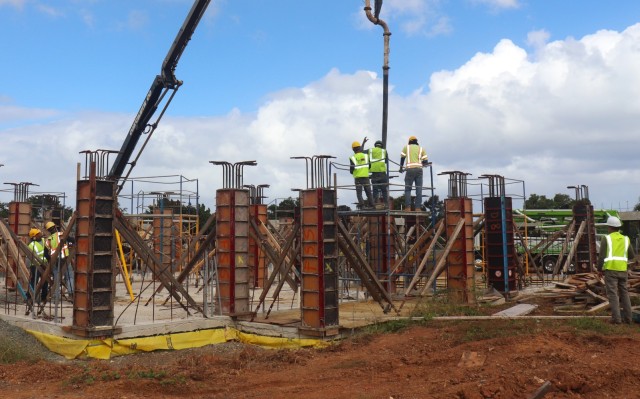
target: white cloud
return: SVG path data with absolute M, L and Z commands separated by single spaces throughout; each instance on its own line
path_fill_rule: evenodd
M 567 185 L 588 185 L 594 205 L 607 207 L 637 201 L 640 178 L 637 172 L 637 122 L 640 118 L 640 47 L 640 23 L 621 32 L 601 31 L 582 38 L 540 43 L 533 55 L 508 40 L 501 40 L 490 53 L 478 53 L 458 69 L 433 73 L 428 92 L 416 92 L 407 96 L 390 93 L 388 150 L 392 161 L 399 162 L 399 152 L 409 135 L 417 135 L 433 163 L 436 194 L 447 197 L 446 177 L 437 174 L 454 169 L 472 174 L 470 180 L 484 174 L 496 174 L 525 183 L 511 194 L 572 194 Z M 343 165 L 351 154 L 350 143 L 368 136 L 371 143 L 380 137 L 382 81 L 373 71 L 345 74 L 333 69 L 325 77 L 300 88 L 289 88 L 271 94 L 255 114 L 244 114 L 236 110 L 224 115 L 195 118 L 164 117 L 134 169 L 133 176 L 181 175 L 199 179 L 201 202 L 213 208 L 215 190 L 222 187 L 223 168 L 209 164 L 210 160 L 236 162 L 256 159 L 258 166 L 244 169 L 244 184 L 270 184 L 267 201 L 292 195 L 291 189 L 306 187 L 305 164 L 291 156 L 333 155 Z M 3 181 L 29 181 L 40 184 L 40 189 L 75 194 L 75 165 L 84 158 L 77 152 L 88 149 L 119 149 L 135 116 L 94 113 L 61 116 L 51 122 L 57 111 L 21 109 L 4 100 L 0 105 L 0 119 L 8 128 L 1 131 L 0 162 Z M 353 184 L 348 171 L 336 170 L 339 185 Z M 339 204 L 353 203 L 353 191 L 339 190 Z M 4 193 L 0 201 L 9 200 Z

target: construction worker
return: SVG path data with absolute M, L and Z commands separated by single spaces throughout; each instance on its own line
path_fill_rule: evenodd
M 373 199 L 375 203 L 381 203 L 386 205 L 387 201 L 387 186 L 388 182 L 387 175 L 387 151 L 383 147 L 383 142 L 379 140 L 375 142 L 374 147 L 368 150 L 368 154 L 370 163 L 371 182 L 373 187 Z
M 405 179 L 405 209 L 409 208 L 413 211 L 417 206 L 419 210 L 422 205 L 422 195 L 423 173 L 422 167 L 428 165 L 428 158 L 425 150 L 418 144 L 418 139 L 414 136 L 410 136 L 407 145 L 402 148 L 399 173 L 402 173 L 405 169 L 403 166 L 406 158 L 407 159 Z M 415 186 L 416 196 L 414 205 L 411 201 L 411 192 L 413 183 Z
M 36 228 L 32 228 L 28 233 L 30 240 L 28 247 L 38 259 L 45 263 L 48 259 L 48 251 L 45 245 L 41 231 Z M 29 283 L 31 288 L 27 294 L 27 309 L 25 315 L 28 315 L 31 309 L 33 303 L 30 291 L 35 289 L 41 277 L 36 262 L 29 257 L 27 257 L 27 262 L 30 274 Z M 46 280 L 41 289 L 40 303 L 44 304 L 46 301 L 48 293 L 48 283 Z
M 631 325 L 632 319 L 632 312 L 630 299 L 627 286 L 628 278 L 628 267 L 629 263 L 633 264 L 636 261 L 629 262 L 629 259 L 634 259 L 636 255 L 633 248 L 630 244 L 630 239 L 619 232 L 622 225 L 620 219 L 614 216 L 610 216 L 606 223 L 610 233 L 601 239 L 597 268 L 600 275 L 604 272 L 605 287 L 610 306 L 612 316 L 611 323 L 616 324 L 626 323 Z M 622 315 L 620 308 L 622 305 Z
M 62 279 L 67 288 L 67 292 L 71 294 L 73 291 L 73 271 L 71 267 L 68 267 L 66 261 L 69 255 L 68 243 L 65 241 L 62 245 L 57 260 L 57 264 L 53 265 L 54 281 L 57 288 L 61 282 L 58 278 L 59 271 L 62 271 Z M 50 221 L 45 224 L 45 228 L 50 234 L 48 238 L 46 239 L 45 244 L 50 254 L 53 254 L 61 243 L 62 232 L 59 231 L 55 223 Z
M 355 182 L 357 199 L 358 199 L 358 207 L 361 209 L 374 208 L 373 198 L 371 192 L 369 174 L 369 159 L 368 155 L 362 152 L 362 148 L 359 142 L 355 141 L 352 144 L 352 149 L 354 153 L 350 158 L 350 171 L 354 178 Z M 368 206 L 365 206 L 362 196 L 363 187 L 366 195 Z

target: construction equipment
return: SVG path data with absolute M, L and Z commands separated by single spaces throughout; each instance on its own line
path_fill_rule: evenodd
M 159 122 L 178 89 L 184 83 L 176 78 L 174 72 L 178 62 L 211 0 L 196 0 L 175 39 L 162 65 L 161 74 L 156 76 L 136 117 L 109 173 L 108 178 L 119 182 L 118 194 L 120 192 L 124 184 L 146 144 L 157 127 Z M 129 162 L 132 154 L 142 134 L 148 134 L 147 139 L 133 161 Z M 157 120 L 153 123 L 149 123 L 154 114 L 165 98 L 168 92 L 171 92 Z M 130 166 L 125 176 L 122 178 L 128 163 Z

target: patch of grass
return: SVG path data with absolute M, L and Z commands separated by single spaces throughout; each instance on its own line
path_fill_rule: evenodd
M 573 328 L 578 332 L 583 332 L 596 333 L 600 334 L 607 335 L 617 334 L 621 332 L 621 326 L 609 324 L 602 319 L 599 319 L 587 317 L 582 318 L 568 319 L 567 321 L 567 325 Z
M 82 371 L 82 372 L 76 374 L 70 377 L 67 383 L 68 384 L 78 385 L 81 384 L 91 385 L 95 382 L 95 378 L 90 372 L 90 371 L 86 365 Z
M 463 342 L 468 342 L 492 339 L 497 338 L 503 338 L 531 334 L 534 329 L 531 322 L 526 320 L 505 320 L 499 326 L 494 322 L 475 323 L 470 325 L 465 331 L 463 336 L 459 338 Z
M 411 314 L 412 317 L 422 317 L 429 320 L 435 317 L 444 316 L 476 316 L 483 315 L 482 308 L 487 305 L 473 305 L 461 304 L 451 299 L 446 291 L 437 292 L 432 299 L 423 301 L 415 306 Z
M 103 381 L 110 381 L 119 380 L 120 378 L 120 374 L 116 371 L 107 371 L 102 374 L 100 379 Z
M 11 364 L 16 363 L 22 361 L 34 362 L 39 359 L 35 356 L 34 356 L 29 347 L 21 346 L 9 341 L 3 337 L 0 337 L 0 364 Z
M 409 327 L 414 325 L 418 325 L 422 323 L 420 320 L 416 321 L 409 319 L 398 319 L 369 325 L 363 328 L 363 332 L 369 334 L 373 334 L 394 333 L 405 329 Z
M 167 373 L 164 371 L 157 371 L 152 369 L 148 369 L 150 370 L 136 372 L 133 376 L 133 378 L 138 377 L 136 378 L 147 379 L 153 379 L 160 380 L 166 377 Z

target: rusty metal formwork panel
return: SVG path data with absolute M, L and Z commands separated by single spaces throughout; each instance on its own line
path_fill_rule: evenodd
M 217 242 L 216 253 L 218 280 L 218 295 L 216 295 L 216 307 L 221 315 L 238 316 L 250 314 L 249 280 L 250 272 L 248 265 L 249 237 L 249 190 L 239 189 L 218 189 L 216 193 L 216 238 Z
M 573 208 L 573 214 L 578 227 L 584 220 L 585 224 L 585 228 L 582 235 L 577 243 L 575 254 L 576 273 L 588 273 L 594 270 L 597 260 L 596 240 L 595 219 L 592 205 L 583 203 L 578 203 Z
M 464 219 L 464 225 L 451 245 L 450 251 L 447 257 L 447 285 L 451 298 L 455 301 L 463 303 L 475 303 L 475 298 L 474 293 L 473 240 L 472 199 L 465 197 L 444 199 L 445 212 L 446 236 L 449 241 L 461 219 Z
M 324 336 L 337 334 L 339 326 L 338 291 L 338 283 L 337 234 L 336 227 L 337 215 L 336 194 L 335 190 L 318 188 L 300 191 L 301 252 L 302 261 L 301 270 L 302 283 L 301 294 L 302 323 L 301 329 L 309 333 Z
M 171 268 L 176 255 L 175 246 L 175 238 L 173 228 L 173 209 L 169 208 L 162 209 L 159 207 L 154 207 L 153 212 L 154 217 L 152 222 L 153 228 L 153 246 L 154 252 L 160 261 L 163 269 L 173 271 Z
M 396 252 L 395 243 L 392 234 L 395 229 L 393 225 L 394 219 L 386 215 L 376 215 L 368 218 L 369 228 L 369 263 L 386 290 L 390 293 L 396 293 L 396 281 L 391 279 L 390 273 L 393 269 Z
M 508 293 L 517 290 L 517 283 L 516 275 L 517 265 L 514 250 L 514 232 L 512 210 L 512 197 L 488 197 L 484 199 L 485 217 L 485 248 L 486 254 L 485 258 L 489 284 L 498 291 L 502 293 Z
M 77 184 L 77 203 L 76 210 L 77 214 L 76 229 L 76 263 L 72 330 L 75 334 L 85 336 L 101 336 L 108 334 L 108 330 L 113 329 L 114 315 L 115 285 L 115 275 L 113 271 L 115 247 L 113 236 L 113 223 L 116 206 L 116 182 L 107 180 L 96 180 L 95 175 L 95 163 L 91 164 L 92 171 L 88 180 L 79 180 Z
M 31 225 L 32 203 L 13 201 L 9 203 L 9 211 L 8 218 L 10 230 L 14 232 L 23 242 L 28 243 L 28 235 Z M 17 259 L 13 259 L 10 251 L 7 255 L 9 266 L 17 276 Z M 15 289 L 16 285 L 13 280 L 6 278 L 6 287 L 11 290 Z
M 250 237 L 249 240 L 249 258 L 248 256 L 249 267 L 251 271 L 250 283 L 252 287 L 263 288 L 268 277 L 268 274 L 266 270 L 266 263 L 265 254 L 260 245 L 256 240 Z M 255 221 L 259 227 L 263 223 L 266 227 L 267 219 L 267 205 L 263 204 L 255 204 L 250 206 L 250 218 Z

